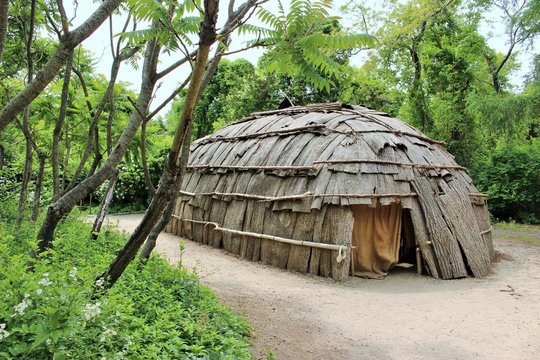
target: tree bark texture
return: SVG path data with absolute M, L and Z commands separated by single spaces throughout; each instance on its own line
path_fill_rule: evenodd
M 77 46 L 95 31 L 102 23 L 120 4 L 123 0 L 105 0 L 93 14 L 80 26 L 62 37 L 56 50 L 30 83 L 0 110 L 0 134 L 15 117 L 19 113 L 36 98 L 55 77 L 58 73 L 69 55 L 73 50 Z
M 31 178 L 33 157 L 33 152 L 32 141 L 29 129 L 29 106 L 23 110 L 23 122 L 22 126 L 25 137 L 25 160 L 20 192 L 19 195 L 18 210 L 17 221 L 17 225 L 20 225 L 24 217 L 24 213 L 25 213 L 28 194 L 28 189 Z
M 41 199 L 42 184 L 43 182 L 45 166 L 47 158 L 46 154 L 42 152 L 38 152 L 38 157 L 39 167 L 35 185 L 34 199 L 32 212 L 31 219 L 32 223 L 36 221 L 39 214 L 39 210 Z
M 39 252 L 45 251 L 50 245 L 53 239 L 55 229 L 61 218 L 69 213 L 75 205 L 85 198 L 99 187 L 103 182 L 111 177 L 122 159 L 137 131 L 143 119 L 139 111 L 146 112 L 156 83 L 156 69 L 159 56 L 160 48 L 155 41 L 150 41 L 147 45 L 143 68 L 143 72 L 141 86 L 137 103 L 138 111 L 134 110 L 131 115 L 129 121 L 107 160 L 100 169 L 64 194 L 48 208 L 47 214 L 41 227 L 37 237 L 38 241 Z
M 146 127 L 148 119 L 145 119 L 141 125 L 141 142 L 140 146 L 141 152 L 141 157 L 143 168 L 144 179 L 146 184 L 149 195 L 152 196 L 155 194 L 155 188 L 152 182 L 149 171 L 148 167 L 146 143 Z
M 5 46 L 5 42 L 7 33 L 8 25 L 8 21 L 9 1 L 7 0 L 0 0 L 0 63 L 2 62 L 2 58 L 3 52 Z
M 191 80 L 186 96 L 184 105 L 172 145 L 156 192 L 141 222 L 137 227 L 124 247 L 118 254 L 116 258 L 111 264 L 108 270 L 98 277 L 105 280 L 106 287 L 109 288 L 117 281 L 129 264 L 135 257 L 138 251 L 160 218 L 164 209 L 173 197 L 175 184 L 177 183 L 180 170 L 185 165 L 180 162 L 178 156 L 188 129 L 191 123 L 194 110 L 197 104 L 199 91 L 208 59 L 210 48 L 216 37 L 216 27 L 219 0 L 204 0 L 204 18 L 201 25 L 199 39 L 199 46 Z
M 118 170 L 113 175 L 109 181 L 109 185 L 108 186 L 107 191 L 101 203 L 100 208 L 93 225 L 91 235 L 91 240 L 96 240 L 98 237 L 103 223 L 114 194 L 114 190 L 118 177 Z
M 60 185 L 59 162 L 59 145 L 66 116 L 69 99 L 69 88 L 71 80 L 71 76 L 73 63 L 73 52 L 71 52 L 66 59 L 65 71 L 63 79 L 63 85 L 61 95 L 61 102 L 59 114 L 53 131 L 53 138 L 51 152 L 51 158 L 53 178 L 53 201 L 58 198 L 62 190 Z M 67 140 L 67 134 L 65 134 L 66 138 Z
M 28 193 L 28 189 L 31 177 L 33 156 L 32 136 L 30 130 L 29 120 L 30 114 L 30 107 L 28 104 L 23 111 L 23 119 L 21 129 L 25 137 L 25 161 L 19 197 L 17 224 L 18 225 L 23 221 L 25 211 Z M 25 44 L 27 67 L 27 83 L 31 83 L 34 75 L 34 68 L 32 52 L 32 45 L 34 32 L 36 1 L 32 0 L 30 14 L 30 22 L 26 39 L 25 38 L 26 44 Z
M 174 183 L 173 195 L 167 204 L 164 211 L 156 225 L 152 229 L 145 242 L 142 251 L 141 249 L 140 259 L 144 261 L 148 259 L 156 245 L 157 238 L 169 222 L 174 210 L 177 198 L 180 193 L 183 178 L 189 157 L 191 138 L 191 131 L 192 127 L 191 123 L 186 133 L 183 144 L 180 160 L 181 168 L 175 184 Z

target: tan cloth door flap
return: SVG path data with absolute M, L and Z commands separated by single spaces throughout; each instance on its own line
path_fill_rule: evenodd
M 352 236 L 352 245 L 356 247 L 354 250 L 354 266 L 355 276 L 377 279 L 385 277 L 390 269 L 398 263 L 401 230 L 402 210 L 400 205 L 396 205 L 380 206 L 373 208 L 366 205 L 353 205 L 351 208 L 353 212 L 354 220 L 354 224 Z

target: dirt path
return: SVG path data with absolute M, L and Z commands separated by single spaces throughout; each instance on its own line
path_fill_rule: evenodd
M 246 317 L 254 329 L 253 347 L 256 358 L 264 358 L 271 349 L 277 359 L 511 359 L 540 359 L 540 247 L 533 247 L 517 240 L 503 240 L 504 231 L 497 231 L 496 249 L 504 255 L 495 267 L 495 273 L 487 278 L 439 281 L 404 271 L 393 273 L 383 281 L 356 278 L 340 283 L 312 276 L 302 275 L 243 260 L 223 251 L 185 240 L 184 264 L 197 272 L 201 280 L 215 291 L 224 303 Z M 172 263 L 179 261 L 178 237 L 163 233 L 158 240 L 158 251 Z M 134 229 L 140 218 L 139 214 L 113 217 L 126 232 Z

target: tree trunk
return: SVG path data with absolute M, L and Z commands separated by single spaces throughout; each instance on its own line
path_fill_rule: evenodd
M 180 164 L 185 164 L 181 168 L 175 184 L 174 185 L 174 190 L 172 198 L 168 202 L 163 213 L 158 222 L 152 229 L 145 243 L 140 255 L 140 260 L 146 261 L 150 256 L 155 247 L 157 238 L 166 226 L 168 223 L 173 213 L 177 199 L 179 195 L 185 170 L 189 157 L 191 138 L 191 131 L 192 127 L 190 123 L 184 139 L 180 160 Z
M 23 174 L 21 184 L 21 189 L 19 195 L 18 212 L 17 221 L 17 225 L 20 225 L 24 217 L 24 213 L 25 213 L 28 194 L 28 189 L 31 177 L 32 171 L 33 153 L 32 140 L 30 137 L 28 121 L 29 123 L 29 108 L 27 107 L 23 112 L 23 122 L 22 126 L 25 130 L 23 132 L 25 135 L 25 160 Z
M 2 61 L 2 57 L 5 44 L 6 37 L 8 25 L 8 21 L 9 1 L 7 0 L 0 0 L 0 64 Z
M 122 159 L 128 147 L 135 135 L 143 119 L 139 112 L 135 110 L 131 114 L 130 119 L 118 141 L 106 161 L 100 169 L 77 185 L 72 189 L 64 194 L 48 208 L 47 214 L 38 234 L 38 251 L 43 252 L 49 247 L 53 239 L 55 229 L 61 218 L 69 213 L 75 205 L 85 198 L 106 180 L 111 177 Z M 147 46 L 143 68 L 143 72 L 141 86 L 137 103 L 137 108 L 142 111 L 146 112 L 156 83 L 156 69 L 159 56 L 160 48 L 155 41 L 150 41 Z
M 15 117 L 19 113 L 37 97 L 56 76 L 69 55 L 78 45 L 95 31 L 102 23 L 122 2 L 122 0 L 105 0 L 99 7 L 84 23 L 74 30 L 63 36 L 57 48 L 32 81 L 0 110 L 0 134 L 4 129 Z
M 63 85 L 61 95 L 61 104 L 59 113 L 53 132 L 53 137 L 51 153 L 51 157 L 53 180 L 53 202 L 59 197 L 62 190 L 60 185 L 59 162 L 59 144 L 66 115 L 69 97 L 69 90 L 73 61 L 73 52 L 71 52 L 66 59 L 65 72 L 63 80 Z M 67 134 L 65 134 L 66 140 L 67 138 Z M 68 157 L 67 153 L 65 157 Z
M 24 217 L 28 193 L 28 189 L 32 171 L 33 150 L 32 141 L 29 123 L 30 111 L 30 107 L 28 104 L 23 111 L 23 119 L 21 129 L 25 137 L 25 162 L 19 197 L 17 225 L 20 225 Z M 34 67 L 32 53 L 32 46 L 34 31 L 35 15 L 36 1 L 32 0 L 30 14 L 30 22 L 26 39 L 25 50 L 26 50 L 27 72 L 27 83 L 32 83 L 34 72 Z
M 31 221 L 34 222 L 36 221 L 39 214 L 39 210 L 41 197 L 42 186 L 45 166 L 47 158 L 46 154 L 42 152 L 38 152 L 39 169 L 38 172 L 35 185 L 34 200 L 31 218 Z
M 91 234 L 91 239 L 95 241 L 98 237 L 103 223 L 114 194 L 114 190 L 118 177 L 118 170 L 113 175 L 109 181 L 109 183 L 106 194 L 101 203 L 99 211 L 94 222 Z
M 159 221 L 154 227 L 147 238 L 140 255 L 140 259 L 143 261 L 147 261 L 156 245 L 157 238 L 166 226 L 168 223 L 172 215 L 181 189 L 183 177 L 185 173 L 185 166 L 180 168 L 180 171 L 176 183 L 174 186 L 174 193 L 172 198 L 168 203 Z M 199 101 L 209 83 L 217 71 L 218 65 L 223 55 L 223 48 L 218 46 L 218 48 L 214 57 L 209 63 L 199 89 L 197 101 Z M 183 141 L 182 151 L 179 163 L 187 165 L 189 158 L 192 130 L 192 123 L 190 123 Z M 230 36 L 225 36 L 221 41 L 225 46 L 227 49 L 230 42 Z M 230 19 L 234 15 L 231 9 L 229 9 L 229 15 Z
M 155 194 L 155 188 L 152 182 L 149 171 L 148 166 L 146 146 L 146 130 L 147 120 L 144 120 L 141 126 L 141 142 L 140 146 L 141 152 L 141 157 L 143 168 L 143 172 L 145 181 L 149 195 L 152 196 Z
M 413 64 L 414 72 L 413 82 L 409 94 L 409 96 L 413 104 L 417 119 L 422 130 L 427 131 L 431 130 L 432 124 L 427 107 L 424 91 L 422 87 L 422 65 L 420 57 L 418 53 L 418 48 L 423 38 L 423 37 L 427 23 L 424 21 L 420 26 L 419 32 L 413 38 L 412 45 L 408 49 L 411 56 L 411 60 Z
M 64 123 L 64 131 L 65 151 L 63 164 L 63 168 L 62 181 L 60 185 L 60 189 L 64 189 L 68 171 L 69 169 L 69 164 L 71 149 L 71 143 L 69 137 L 69 125 L 68 123 Z M 55 200 L 54 198 L 53 201 Z
M 0 169 L 1 171 L 3 167 L 5 162 L 5 149 L 3 145 L 1 143 L 0 145 Z
M 166 161 L 156 193 L 141 222 L 137 227 L 124 247 L 118 254 L 116 258 L 111 264 L 108 270 L 98 277 L 105 280 L 106 288 L 110 288 L 117 281 L 129 264 L 135 257 L 138 251 L 158 221 L 164 209 L 173 197 L 175 184 L 182 179 L 177 179 L 181 168 L 187 165 L 178 160 L 178 156 L 188 129 L 191 124 L 193 113 L 198 101 L 198 95 L 207 62 L 210 49 L 216 38 L 215 28 L 217 19 L 218 6 L 219 0 L 204 0 L 204 20 L 201 25 L 198 51 L 189 87 L 186 96 L 184 105 L 180 119 L 170 151 Z

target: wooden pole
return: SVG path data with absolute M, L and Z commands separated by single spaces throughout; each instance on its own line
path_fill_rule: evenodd
M 174 217 L 182 221 L 190 222 L 199 224 L 210 225 L 214 226 L 214 231 L 219 231 L 239 235 L 270 240 L 283 243 L 300 246 L 304 246 L 323 249 L 339 251 L 340 250 L 347 250 L 353 247 L 350 247 L 343 245 L 330 244 L 324 243 L 299 240 L 264 234 L 261 234 L 252 232 L 242 231 L 226 228 L 221 227 L 218 223 L 188 219 L 184 219 L 176 215 L 171 215 Z

